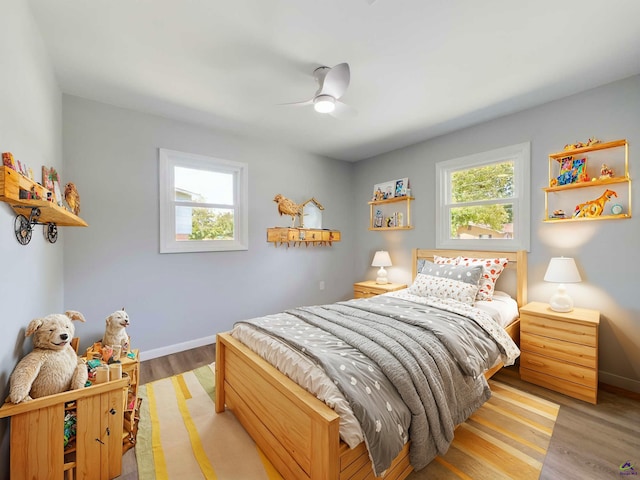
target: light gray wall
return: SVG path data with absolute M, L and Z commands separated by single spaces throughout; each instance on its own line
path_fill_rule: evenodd
M 4 20 L 0 29 L 0 152 L 13 152 L 16 158 L 27 163 L 33 170 L 39 181 L 42 164 L 61 169 L 61 96 L 40 35 L 24 0 L 5 0 L 0 3 L 0 17 Z M 2 255 L 0 274 L 0 320 L 2 327 L 0 338 L 0 382 L 3 400 L 8 393 L 8 379 L 19 359 L 32 348 L 30 339 L 25 340 L 24 331 L 29 321 L 44 314 L 61 311 L 63 307 L 63 239 L 54 245 L 48 243 L 43 236 L 42 227 L 35 227 L 31 244 L 22 247 L 16 240 L 13 232 L 15 215 L 7 204 L 0 203 L 0 251 Z M 9 422 L 4 418 L 0 423 L 0 478 L 8 478 Z
M 567 285 L 576 306 L 601 310 L 599 365 L 601 381 L 640 392 L 640 297 L 638 293 L 637 269 L 640 265 L 638 187 L 634 186 L 632 209 L 636 216 L 627 220 L 549 224 L 541 222 L 544 216 L 544 197 L 542 188 L 548 184 L 548 154 L 562 150 L 565 144 L 588 140 L 591 135 L 605 141 L 627 138 L 629 143 L 630 171 L 632 179 L 640 169 L 640 75 L 516 114 L 460 131 L 358 163 L 355 172 L 356 203 L 354 213 L 360 227 L 356 232 L 355 271 L 357 278 L 375 279 L 375 269 L 369 267 L 374 250 L 385 248 L 390 251 L 395 266 L 388 269 L 390 281 L 411 281 L 411 248 L 435 248 L 435 166 L 437 162 L 527 141 L 531 141 L 531 250 L 529 256 L 528 296 L 530 301 L 547 301 L 555 287 L 542 281 L 550 257 L 562 255 L 575 257 L 584 283 Z M 367 230 L 368 204 L 374 184 L 402 177 L 410 177 L 412 193 L 416 198 L 411 207 L 416 229 L 409 231 L 374 232 Z
M 90 228 L 65 228 L 65 304 L 84 313 L 88 321 L 81 340 L 82 349 L 103 336 L 105 316 L 124 305 L 131 318 L 130 334 L 133 347 L 145 352 L 146 358 L 185 348 L 213 342 L 215 334 L 230 329 L 234 321 L 283 310 L 293 306 L 337 301 L 352 296 L 353 247 L 352 222 L 352 164 L 303 153 L 159 117 L 65 95 L 63 101 L 65 173 L 77 186 L 81 199 L 81 215 Z M 159 254 L 158 151 L 159 147 L 244 162 L 249 165 L 249 251 Z M 324 206 L 323 227 L 343 231 L 343 240 L 330 247 L 277 248 L 266 242 L 266 227 L 290 225 L 290 217 L 279 217 L 273 198 L 278 192 L 298 202 L 314 197 Z M 325 291 L 319 288 L 319 281 L 325 281 Z

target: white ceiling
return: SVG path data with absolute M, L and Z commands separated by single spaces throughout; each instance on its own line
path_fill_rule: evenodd
M 65 93 L 218 128 L 264 137 L 318 154 L 349 161 L 360 160 L 492 118 L 507 114 L 640 73 L 640 0 L 374 0 L 292 0 L 29 0 L 56 70 L 61 89 Z M 312 74 L 317 66 L 332 66 L 346 61 L 351 67 L 351 85 L 342 100 L 359 111 L 356 117 L 336 118 L 314 112 L 312 107 L 297 108 L 278 105 L 310 99 L 317 87 Z

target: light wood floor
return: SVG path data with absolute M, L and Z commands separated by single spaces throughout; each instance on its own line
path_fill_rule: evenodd
M 629 460 L 640 473 L 640 395 L 628 395 L 613 388 L 605 386 L 598 391 L 598 405 L 592 405 L 522 381 L 515 367 L 509 367 L 496 374 L 495 379 L 556 403 L 561 406 L 540 479 L 575 479 L 590 480 L 621 478 L 619 467 Z M 215 361 L 214 344 L 175 354 L 141 362 L 140 379 L 142 384 L 189 370 Z M 133 480 L 138 478 L 134 449 L 130 449 L 123 457 L 123 472 L 119 479 Z M 409 480 L 424 480 L 419 471 L 409 475 Z M 518 479 L 518 472 L 514 472 L 513 478 Z

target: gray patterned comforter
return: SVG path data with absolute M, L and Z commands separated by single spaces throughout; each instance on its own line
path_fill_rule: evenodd
M 279 315 L 258 318 L 241 322 L 275 337 L 312 359 L 321 366 L 345 396 L 361 426 L 376 475 L 381 475 L 400 451 L 407 439 L 411 438 L 410 462 L 416 470 L 423 468 L 437 455 L 446 452 L 452 440 L 455 426 L 465 420 L 490 397 L 491 393 L 482 372 L 492 366 L 499 356 L 512 355 L 517 347 L 497 342 L 482 324 L 471 318 L 440 304 L 436 307 L 388 295 L 327 305 L 295 308 Z

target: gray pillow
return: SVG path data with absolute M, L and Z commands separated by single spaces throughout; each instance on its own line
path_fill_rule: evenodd
M 418 264 L 418 272 L 427 275 L 445 278 L 462 282 L 477 286 L 483 273 L 483 269 L 481 265 L 467 266 L 462 266 L 446 264 L 435 264 L 426 260 L 420 260 Z

